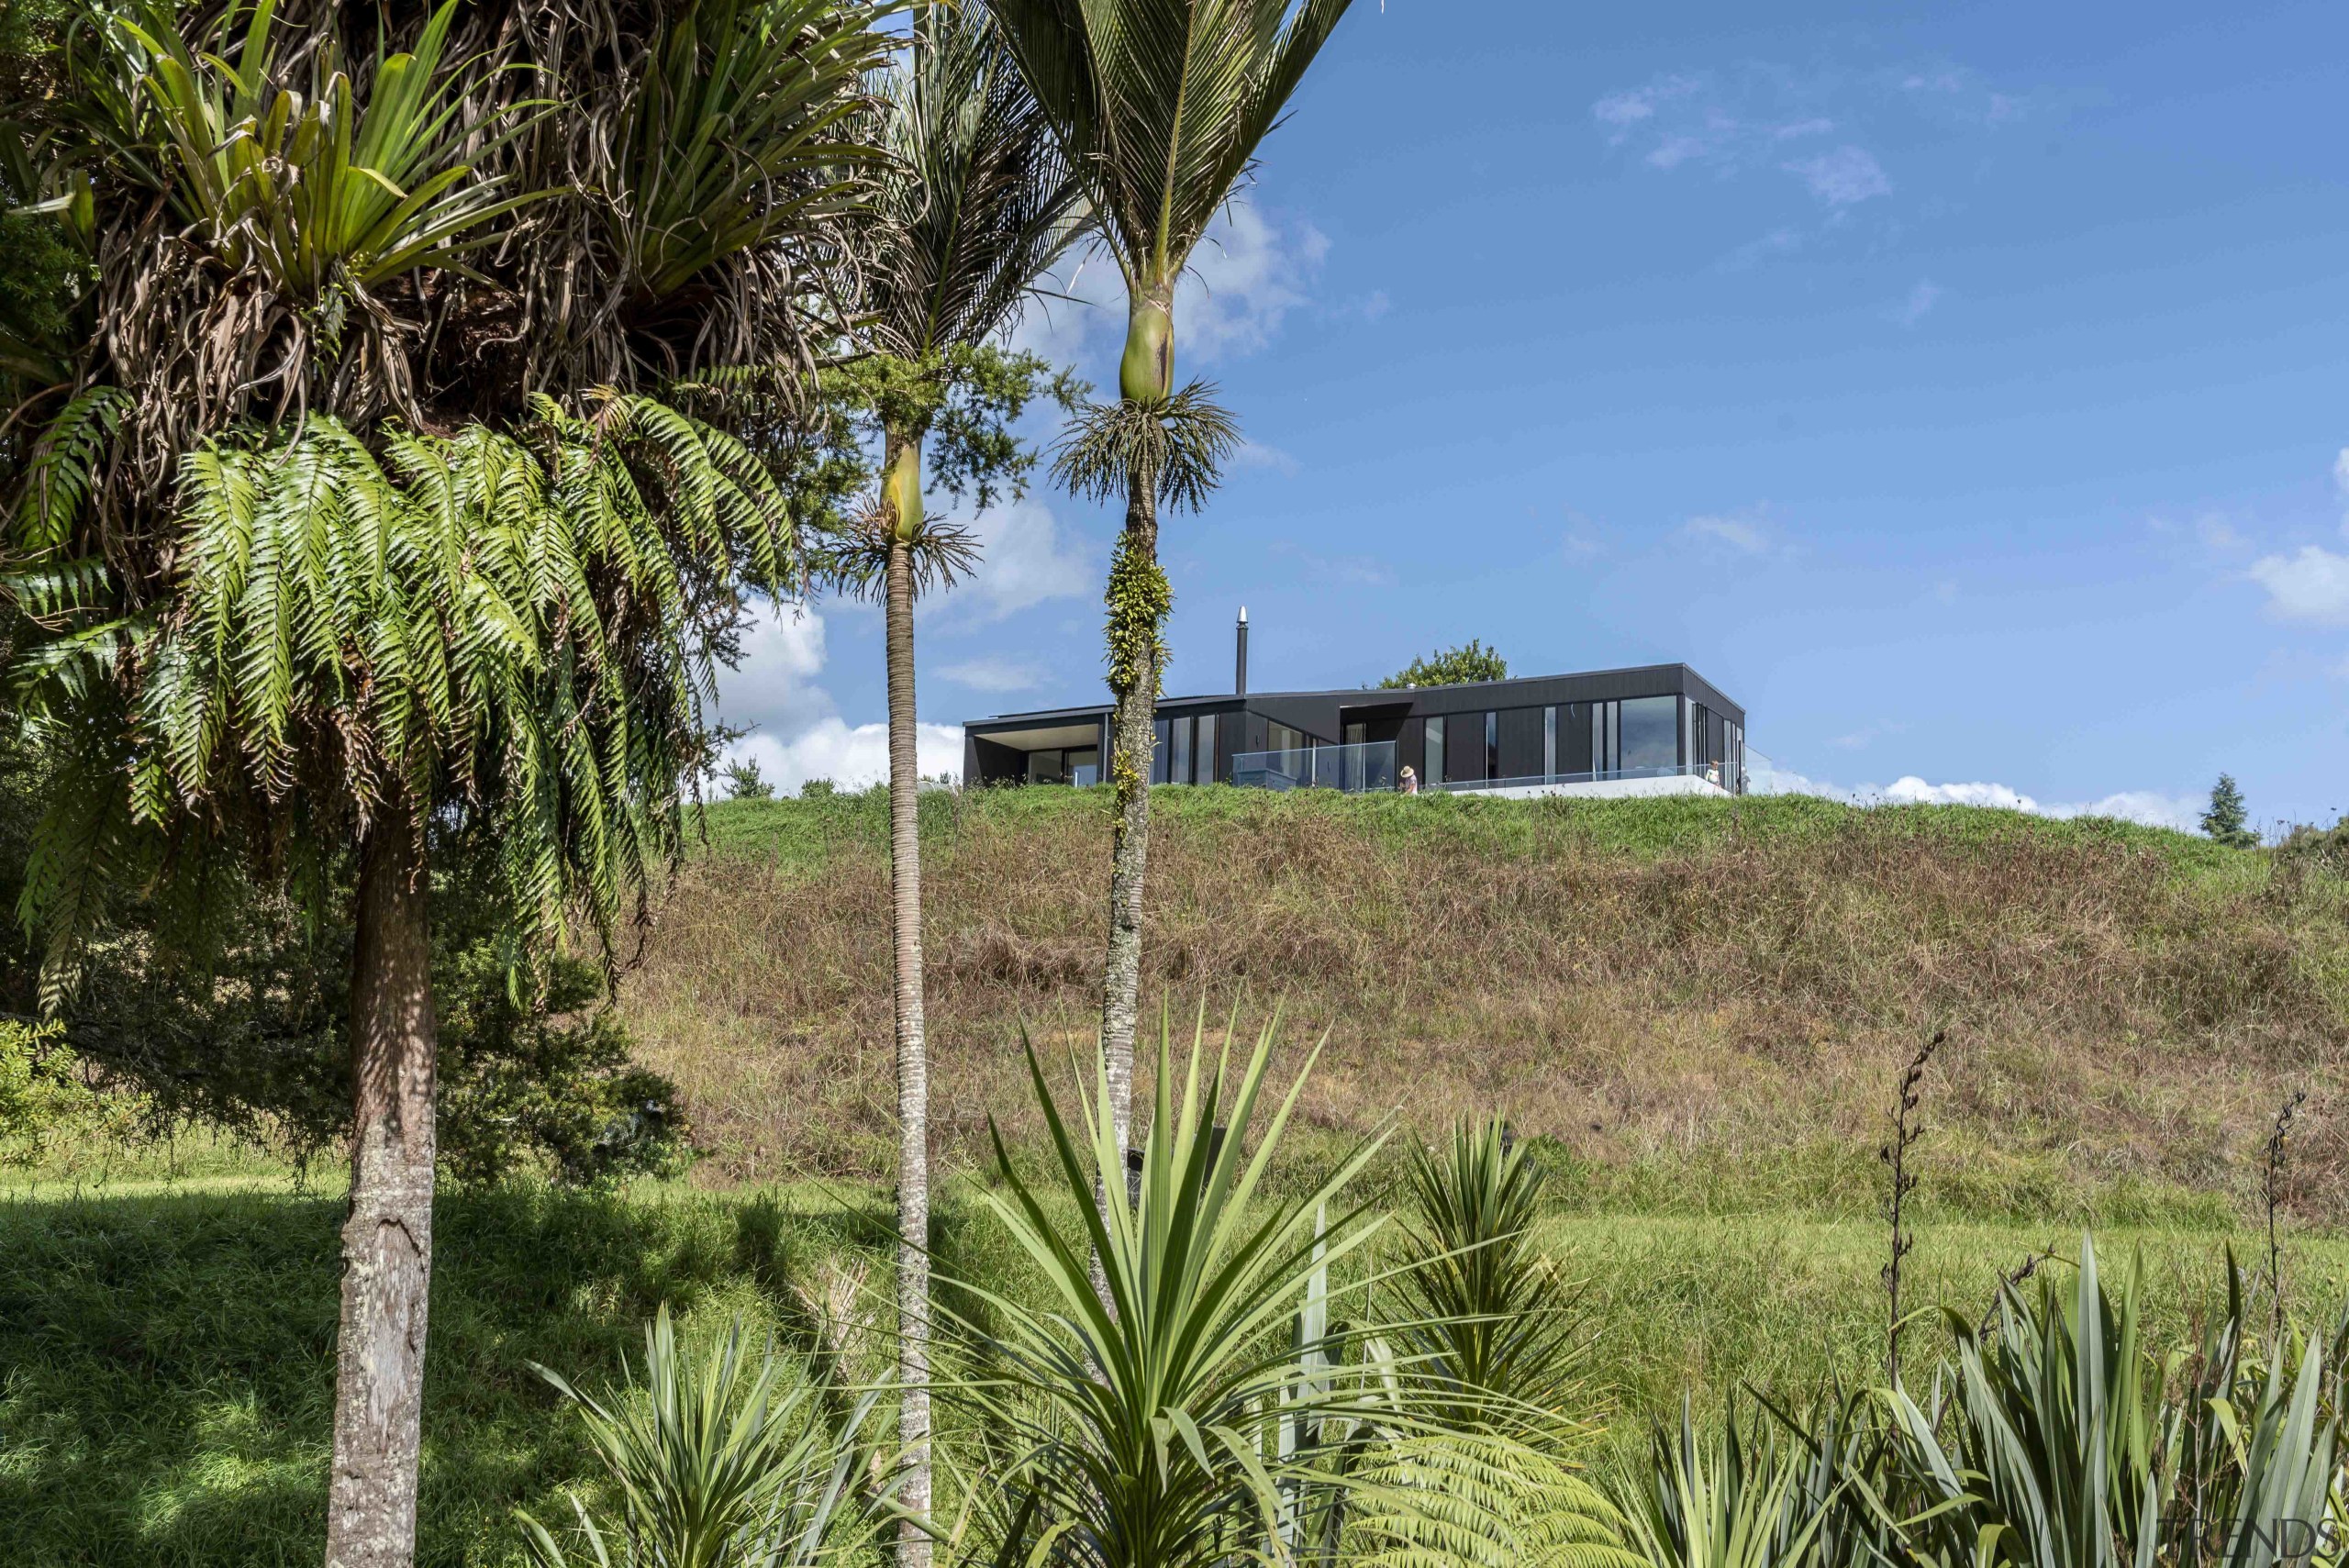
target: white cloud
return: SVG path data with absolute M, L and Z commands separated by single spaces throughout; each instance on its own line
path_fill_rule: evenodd
M 1801 249 L 1802 238 L 1794 228 L 1783 227 L 1738 247 L 1724 257 L 1719 265 L 1721 272 L 1738 272 L 1745 270 L 1769 257 L 1792 253 Z
M 1898 721 L 1884 721 L 1866 725 L 1854 731 L 1831 739 L 1830 745 L 1847 750 L 1862 749 L 1882 737 L 1905 733 L 1908 728 L 1905 723 Z
M 976 691 L 990 693 L 1008 693 L 1031 689 L 1041 684 L 1042 674 L 1035 664 L 997 655 L 984 655 L 943 667 L 937 673 L 947 680 Z
M 1307 304 L 1330 245 L 1328 238 L 1308 221 L 1279 227 L 1251 203 L 1238 201 L 1229 204 L 1207 230 L 1175 294 L 1178 355 L 1210 364 L 1226 356 L 1252 352 L 1266 346 L 1290 311 Z
M 1383 558 L 1364 554 L 1326 555 L 1309 551 L 1288 540 L 1275 540 L 1269 547 L 1270 552 L 1298 562 L 1297 574 L 1311 582 L 1348 586 L 1385 587 L 1393 585 L 1397 580 L 1394 566 Z
M 2205 547 L 2212 550 L 2222 551 L 2241 549 L 2250 541 L 2223 514 L 2212 512 L 2204 514 L 2197 519 L 2195 526 L 2197 537 Z
M 2190 831 L 2198 827 L 2202 803 L 2197 799 L 2142 790 L 2116 792 L 2090 801 L 2046 804 L 2005 784 L 1991 782 L 1931 783 L 1916 775 L 1905 775 L 1887 787 L 1867 784 L 1853 789 L 1774 766 L 1759 753 L 1748 751 L 1750 785 L 1756 793 L 1811 795 L 1855 805 L 1954 805 L 2011 810 L 2051 817 L 2105 817 Z
M 2194 800 L 2147 791 L 2120 791 L 2089 802 L 2044 804 L 2004 784 L 1985 782 L 1932 784 L 1914 775 L 1905 775 L 1879 793 L 1887 803 L 1913 805 L 1959 805 L 2005 809 L 2054 817 L 2106 817 L 2188 830 L 2197 826 L 2200 806 Z
M 1912 288 L 1904 301 L 1893 308 L 1890 314 L 1890 318 L 1904 328 L 1913 327 L 1935 307 L 1944 291 L 1929 280 L 1920 280 Z
M 732 725 L 789 731 L 835 711 L 829 695 L 812 683 L 826 662 L 826 631 L 823 617 L 812 610 L 767 611 L 744 639 L 739 668 L 719 673 L 718 710 L 722 720 Z
M 1075 366 L 1091 373 L 1085 361 L 1095 339 L 1124 329 L 1125 291 L 1117 266 L 1103 254 L 1083 251 L 1041 283 L 1045 296 L 1032 299 L 1008 338 L 1012 349 L 1036 353 L 1056 365 Z
M 1802 178 L 1814 195 L 1832 207 L 1845 206 L 1890 194 L 1893 186 L 1876 158 L 1861 147 L 1846 145 L 1812 158 L 1783 163 L 1783 169 Z
M 1914 774 L 1900 778 L 1881 792 L 1884 799 L 1897 805 L 1959 805 L 2006 809 L 2036 813 L 2041 808 L 2035 800 L 2002 784 L 1975 783 L 1930 784 Z
M 1301 465 L 1294 455 L 1278 447 L 1244 439 L 1234 452 L 1231 460 L 1238 467 L 1267 470 L 1285 477 L 1295 477 L 1300 471 Z
M 983 553 L 973 577 L 939 602 L 946 614 L 970 617 L 982 623 L 998 621 L 1052 599 L 1089 595 L 1098 592 L 1105 570 L 1095 542 L 1063 527 L 1050 507 L 1032 498 L 1000 504 L 984 513 L 962 518 Z
M 1675 100 L 1686 98 L 1702 90 L 1706 82 L 1697 76 L 1677 75 L 1659 77 L 1642 86 L 1608 95 L 1592 105 L 1593 117 L 1609 128 L 1609 143 L 1620 143 L 1635 128 L 1655 117 L 1660 108 Z
M 2317 545 L 2304 545 L 2295 555 L 2268 555 L 2253 563 L 2247 574 L 2268 591 L 2270 610 L 2281 618 L 2349 625 L 2349 555 L 2339 554 Z
M 830 694 L 815 682 L 826 664 L 825 618 L 818 612 L 785 610 L 767 615 L 744 639 L 743 657 L 738 669 L 720 673 L 718 717 L 729 725 L 756 728 L 727 751 L 728 759 L 745 758 L 757 762 L 763 775 L 781 789 L 794 790 L 809 778 L 829 778 L 844 785 L 863 786 L 887 777 L 887 739 L 885 722 L 851 727 L 840 717 Z M 925 775 L 961 773 L 962 732 L 953 727 L 922 724 L 918 727 L 918 767 Z
M 762 775 L 784 793 L 795 793 L 810 779 L 827 779 L 844 788 L 860 789 L 886 780 L 888 770 L 886 723 L 871 723 L 852 728 L 835 715 L 820 720 L 785 739 L 763 733 L 753 734 L 729 750 L 729 758 L 756 762 Z M 922 776 L 960 775 L 963 761 L 963 733 L 958 728 L 924 723 L 917 726 L 917 767 Z
M 1246 199 L 1236 199 L 1219 213 L 1194 252 L 1175 298 L 1177 377 L 1186 380 L 1188 369 L 1253 352 L 1268 345 L 1290 314 L 1309 305 L 1331 241 L 1308 220 L 1276 218 Z M 1067 267 L 1045 284 L 1049 293 L 1066 296 L 1034 301 L 1010 337 L 1012 345 L 1114 382 L 1116 355 L 1127 324 L 1124 284 L 1114 262 L 1094 252 Z M 1385 314 L 1391 302 L 1376 291 L 1346 307 L 1370 320 Z M 1113 395 L 1114 384 L 1096 388 Z
M 2077 806 L 2057 806 L 2049 808 L 2049 814 L 2057 817 L 2087 816 L 2111 817 L 2188 831 L 2199 830 L 2201 813 L 2207 803 L 2188 797 L 2171 796 L 2150 791 L 2122 791 Z
M 1692 536 L 1714 540 L 1743 554 L 1761 554 L 1769 548 L 1769 539 L 1761 527 L 1748 519 L 1729 516 L 1701 516 L 1688 519 L 1684 530 Z

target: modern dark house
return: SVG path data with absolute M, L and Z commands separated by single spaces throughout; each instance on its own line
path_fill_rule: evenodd
M 1745 710 L 1685 663 L 1430 687 L 1254 693 L 1247 691 L 1245 609 L 1239 622 L 1235 691 L 1228 694 L 1162 699 L 1157 707 L 1152 784 L 1226 783 L 1271 788 L 1330 787 L 1351 791 L 1397 789 L 1407 767 L 1426 789 L 1489 791 L 1511 795 L 1742 793 L 1745 786 Z M 965 723 L 964 777 L 967 784 L 1097 784 L 1109 751 L 1110 706 L 1107 704 L 993 717 Z

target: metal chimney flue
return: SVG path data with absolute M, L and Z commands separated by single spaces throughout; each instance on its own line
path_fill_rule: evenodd
M 1248 690 L 1248 649 L 1249 630 L 1247 610 L 1243 604 L 1239 610 L 1236 630 L 1236 652 L 1235 695 L 1246 696 Z

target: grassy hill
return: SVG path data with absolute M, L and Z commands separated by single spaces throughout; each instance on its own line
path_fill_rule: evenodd
M 2002 1271 L 2094 1222 L 2108 1259 L 2143 1262 L 2158 1351 L 2179 1346 L 2215 1290 L 2221 1247 L 2265 1263 L 2259 1151 L 2284 1095 L 2310 1091 L 2285 1189 L 2285 1282 L 2303 1321 L 2329 1321 L 2349 1289 L 2342 1085 L 2349 1027 L 2349 895 L 2336 857 L 2232 851 L 2176 833 L 1956 808 L 1854 810 L 1810 799 L 1548 803 L 1286 795 L 1208 789 L 1160 795 L 1148 950 L 1152 996 L 1258 1014 L 1283 999 L 1298 1040 L 1330 1030 L 1304 1161 L 1395 1117 L 1409 1130 L 1497 1108 L 1544 1142 L 1557 1199 L 1540 1239 L 1584 1289 L 1591 1414 L 1609 1423 L 1593 1463 L 1618 1462 L 1689 1390 L 1703 1407 L 1750 1383 L 1791 1400 L 1868 1376 L 1884 1346 L 1877 1145 L 1895 1076 L 1931 1029 L 1949 1030 L 1927 1079 L 1917 1235 L 1903 1301 L 1982 1312 Z M 721 806 L 622 995 L 649 1057 L 685 1084 L 708 1156 L 688 1180 L 603 1192 L 449 1191 L 440 1205 L 419 1560 L 436 1567 L 518 1562 L 517 1504 L 547 1513 L 592 1468 L 577 1427 L 529 1367 L 540 1361 L 601 1384 L 661 1303 L 705 1335 L 739 1318 L 806 1343 L 808 1293 L 862 1279 L 876 1317 L 862 1373 L 885 1361 L 890 1066 L 883 800 L 865 795 Z M 337 1182 L 198 1139 L 192 1147 L 8 1174 L 0 1190 L 0 1518 L 11 1521 L 10 1564 L 313 1562 L 323 1523 L 334 1349 Z M 1041 790 L 925 799 L 937 1121 L 949 1163 L 967 1170 L 987 1112 L 1026 1131 L 1019 1028 L 1058 1051 L 1088 1042 L 1108 845 L 1100 795 Z M 943 1270 L 1022 1297 L 1034 1284 L 976 1200 L 975 1178 L 943 1184 L 934 1239 Z M 1903 1342 L 1920 1381 L 1942 1348 L 1928 1326 Z
M 1359 797 L 1208 788 L 1158 795 L 1145 950 L 1148 1005 L 1284 1009 L 1300 1039 L 1330 1033 L 1309 1106 L 1315 1125 L 1341 1137 L 1396 1116 L 1417 1129 L 1493 1109 L 1552 1143 L 1568 1191 L 1597 1207 L 1646 1212 L 1870 1212 L 1876 1145 L 1895 1076 L 1922 1039 L 1947 1030 L 1926 1083 L 1928 1204 L 1975 1216 L 2163 1222 L 2211 1220 L 2248 1200 L 2273 1112 L 2289 1091 L 2335 1095 L 2349 1055 L 2349 886 L 2332 867 L 2109 820 L 2056 821 L 1966 807 L 1854 808 L 1807 797 L 1518 802 L 1447 796 Z M 879 794 L 722 805 L 625 992 L 646 1056 L 685 1085 L 716 1182 L 882 1173 L 892 1150 L 885 804 Z M 923 802 L 935 1120 L 949 1162 L 972 1153 L 988 1111 L 1018 1117 L 1018 1040 L 1023 1026 L 1058 1059 L 1090 1041 L 1106 883 L 1108 803 L 1100 791 L 938 792 Z M 2328 1218 L 2349 1202 L 2349 1126 L 2314 1115 L 2289 1197 Z

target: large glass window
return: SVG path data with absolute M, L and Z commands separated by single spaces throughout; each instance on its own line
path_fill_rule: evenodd
M 1675 768 L 1679 762 L 1679 698 L 1672 695 L 1624 699 L 1616 706 L 1620 708 L 1620 767 L 1626 771 L 1652 772 Z
M 1558 709 L 1555 706 L 1543 708 L 1543 740 L 1542 744 L 1543 775 L 1545 782 L 1555 780 L 1558 773 Z
M 1026 782 L 1031 784 L 1067 783 L 1064 751 L 1057 749 L 1030 751 L 1027 755 Z
M 1170 779 L 1176 784 L 1190 784 L 1192 772 L 1192 721 L 1188 717 L 1172 719 L 1172 746 L 1170 764 Z
M 1203 784 L 1218 782 L 1216 774 L 1219 724 L 1219 715 L 1208 714 L 1197 717 L 1195 755 L 1196 773 L 1195 782 Z
M 1495 711 L 1488 711 L 1484 716 L 1485 764 L 1482 775 L 1488 780 L 1499 778 L 1498 755 L 1498 714 Z
M 1425 719 L 1425 782 L 1430 784 L 1441 784 L 1444 779 L 1445 720 L 1441 715 Z
M 1307 742 L 1304 733 L 1296 728 L 1276 722 L 1268 723 L 1268 749 L 1277 751 L 1305 749 Z
M 1170 782 L 1170 735 L 1171 720 L 1158 717 L 1153 723 L 1153 745 L 1149 776 L 1152 784 L 1156 785 Z
M 1065 754 L 1068 783 L 1078 787 L 1089 787 L 1099 783 L 1099 751 L 1097 748 L 1071 749 Z

